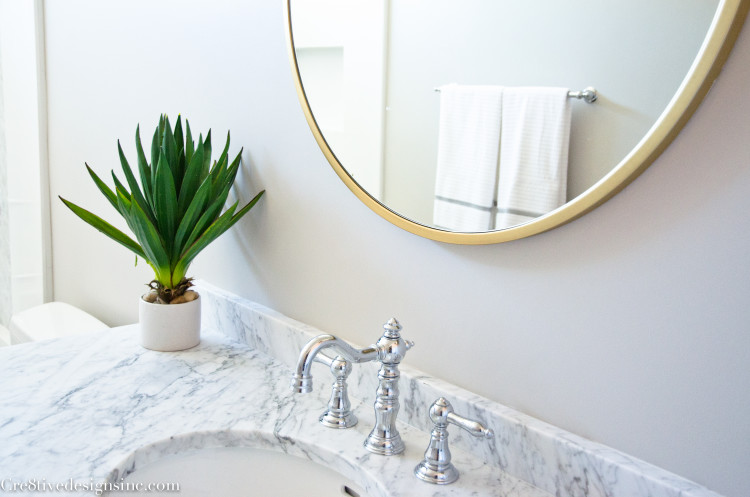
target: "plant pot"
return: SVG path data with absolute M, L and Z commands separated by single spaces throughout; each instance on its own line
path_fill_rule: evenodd
M 166 352 L 184 350 L 200 344 L 201 300 L 199 297 L 192 301 L 178 304 L 155 304 L 139 299 L 139 316 L 141 345 L 147 349 Z

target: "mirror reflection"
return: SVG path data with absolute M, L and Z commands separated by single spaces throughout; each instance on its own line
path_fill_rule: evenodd
M 585 192 L 622 161 L 654 125 L 679 88 L 699 50 L 716 11 L 719 0 L 674 0 L 615 2 L 532 0 L 525 2 L 486 0 L 290 0 L 291 28 L 301 81 L 313 116 L 333 154 L 359 186 L 393 212 L 420 224 L 458 232 L 493 231 L 529 221 Z M 566 95 L 595 86 L 599 98 L 592 104 Z

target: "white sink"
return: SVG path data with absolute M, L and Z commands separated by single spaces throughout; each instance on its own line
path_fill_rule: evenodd
M 168 456 L 138 468 L 124 479 L 114 483 L 137 485 L 145 492 L 150 484 L 152 491 L 164 491 L 163 495 L 171 494 L 186 497 L 220 496 L 225 497 L 281 497 L 294 496 L 317 497 L 368 497 L 360 488 L 336 471 L 306 459 L 271 450 L 245 447 L 223 447 L 198 449 Z M 110 492 L 105 495 L 133 497 L 132 485 L 129 490 Z M 164 487 L 168 484 L 179 484 L 179 491 Z

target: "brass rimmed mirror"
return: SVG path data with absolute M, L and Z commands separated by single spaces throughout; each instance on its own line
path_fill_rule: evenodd
M 410 232 L 433 240 L 462 244 L 487 244 L 514 240 L 545 232 L 582 216 L 612 197 L 645 170 L 678 134 L 714 82 L 745 20 L 750 0 L 676 0 L 609 2 L 535 0 L 528 2 L 429 0 L 285 0 L 289 51 L 299 98 L 316 141 L 339 177 L 360 200 L 386 220 Z M 431 218 L 435 193 L 435 163 L 439 146 L 440 94 L 434 90 L 455 82 L 468 85 L 494 85 L 502 87 L 565 87 L 574 92 L 593 85 L 598 91 L 597 102 L 572 101 L 565 199 L 555 208 L 519 225 L 487 230 L 452 230 L 439 227 Z

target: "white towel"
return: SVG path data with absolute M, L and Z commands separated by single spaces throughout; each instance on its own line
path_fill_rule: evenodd
M 502 103 L 502 88 L 493 86 L 464 86 L 452 84 L 441 87 L 439 138 L 433 222 L 436 227 L 462 232 L 483 232 L 493 229 L 493 209 L 496 190 Z
M 568 156 L 571 113 L 567 88 L 506 87 L 503 92 L 502 115 L 502 126 L 497 197 L 497 210 L 495 228 L 500 229 L 527 222 L 557 208 L 566 202 Z

